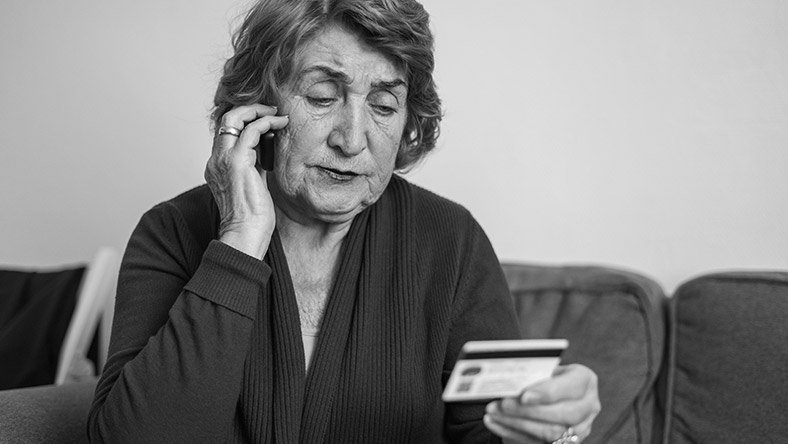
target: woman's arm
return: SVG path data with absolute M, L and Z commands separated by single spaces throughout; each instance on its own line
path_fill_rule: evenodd
M 263 262 L 275 224 L 274 204 L 267 189 L 265 173 L 256 169 L 254 147 L 265 132 L 286 127 L 288 118 L 275 115 L 276 108 L 255 104 L 234 108 L 223 115 L 221 127 L 214 138 L 212 153 L 206 166 L 205 175 L 219 219 L 217 240 L 205 245 L 205 240 L 217 235 L 204 229 L 212 218 L 210 212 L 182 197 L 178 203 L 189 210 L 186 217 L 173 202 L 159 205 L 144 216 L 131 238 L 121 267 L 109 359 L 100 381 L 89 417 L 88 434 L 93 442 L 171 442 L 220 441 L 227 437 L 232 426 L 255 316 L 267 316 L 262 303 L 258 313 L 258 300 L 263 297 L 271 271 Z M 193 235 L 192 227 L 201 227 L 200 236 Z
M 475 221 L 471 221 L 472 225 L 467 243 L 466 251 L 462 255 L 464 260 L 460 273 L 453 310 L 451 332 L 444 367 L 443 385 L 447 381 L 461 348 L 466 341 L 475 340 L 504 339 L 515 339 L 520 338 L 519 326 L 506 280 L 497 257 L 488 239 L 481 228 Z M 485 403 L 446 403 L 445 432 L 451 442 L 472 443 L 499 443 L 500 439 L 491 433 L 484 425 Z
M 89 418 L 88 431 L 91 442 L 174 442 L 219 441 L 225 439 L 230 431 L 243 375 L 243 367 L 259 299 L 271 272 L 264 263 L 217 241 L 212 241 L 202 255 L 179 212 L 170 204 L 161 204 L 145 215 L 131 237 L 121 268 L 109 359 L 99 382 Z M 196 270 L 190 270 L 195 255 L 200 262 Z

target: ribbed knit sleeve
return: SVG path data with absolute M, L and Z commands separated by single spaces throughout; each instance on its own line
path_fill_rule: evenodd
M 259 312 L 258 301 L 270 276 L 270 268 L 262 262 L 217 241 L 211 241 L 206 248 L 196 241 L 178 208 L 169 203 L 159 205 L 144 215 L 131 237 L 121 266 L 109 359 L 98 384 L 88 423 L 88 434 L 91 442 L 222 442 L 230 435 L 243 377 L 243 370 L 255 317 Z
M 513 339 L 520 338 L 519 326 L 508 287 L 499 262 L 491 244 L 479 225 L 472 220 L 465 254 L 460 255 L 463 259 L 452 311 L 451 329 L 442 380 L 447 381 L 461 348 L 465 342 L 472 340 Z M 489 433 L 482 421 L 486 403 L 448 403 L 446 407 L 446 434 L 451 442 L 474 443 L 498 443 L 501 439 Z

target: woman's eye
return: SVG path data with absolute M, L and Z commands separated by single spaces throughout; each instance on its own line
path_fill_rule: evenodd
M 328 107 L 332 105 L 337 99 L 333 97 L 320 97 L 308 96 L 307 101 L 312 105 L 318 107 Z
M 389 116 L 393 114 L 397 111 L 395 108 L 389 106 L 383 105 L 372 105 L 372 107 L 375 111 L 378 114 L 382 116 Z

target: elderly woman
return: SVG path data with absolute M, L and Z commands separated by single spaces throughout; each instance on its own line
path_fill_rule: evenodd
M 587 436 L 599 407 L 594 373 L 580 365 L 560 367 L 554 377 L 526 390 L 520 398 L 485 403 L 444 404 L 440 394 L 462 346 L 468 340 L 517 338 L 519 332 L 506 283 L 488 238 L 466 210 L 392 174 L 412 166 L 434 147 L 441 113 L 433 79 L 432 39 L 425 10 L 413 0 L 262 0 L 249 12 L 234 39 L 235 54 L 227 61 L 215 99 L 214 124 L 218 127 L 205 174 L 208 183 L 148 210 L 131 236 L 121 269 L 109 360 L 98 385 L 87 428 L 92 442 L 245 442 L 414 443 L 558 440 L 572 442 Z M 255 146 L 268 131 L 276 134 L 274 169 L 269 173 L 256 166 Z

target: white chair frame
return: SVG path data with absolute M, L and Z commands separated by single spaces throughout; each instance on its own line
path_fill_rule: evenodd
M 104 247 L 99 249 L 87 268 L 80 284 L 75 308 L 61 348 L 55 382 L 56 386 L 71 382 L 78 382 L 99 375 L 107 359 L 108 347 L 114 308 L 114 303 L 119 267 L 119 256 L 113 248 Z M 99 348 L 97 365 L 95 369 L 86 357 L 100 318 L 102 321 L 98 341 Z

